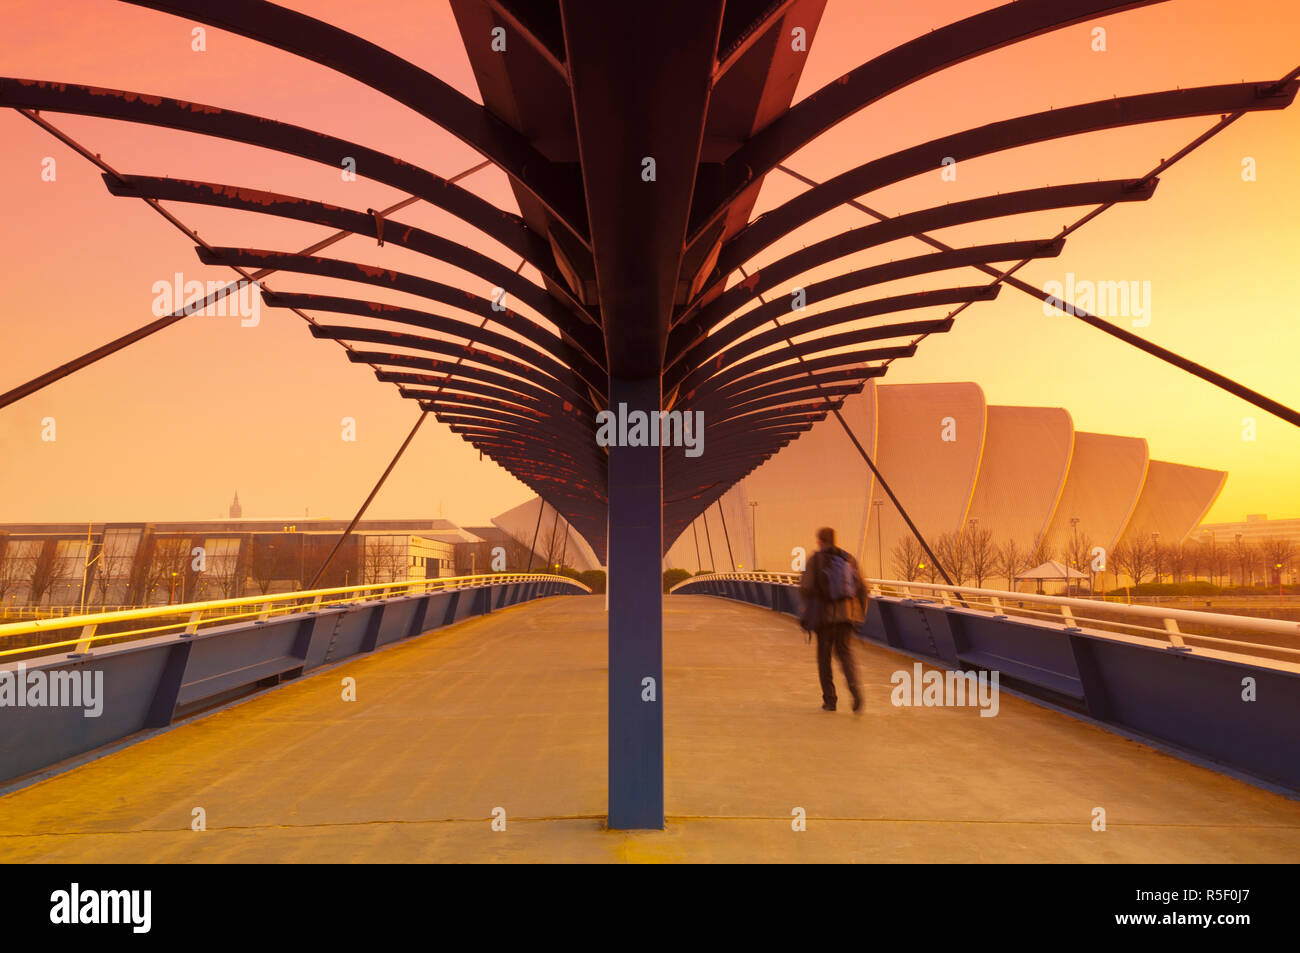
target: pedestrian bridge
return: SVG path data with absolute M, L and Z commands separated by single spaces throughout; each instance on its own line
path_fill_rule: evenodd
M 665 830 L 607 831 L 607 615 L 602 595 L 552 596 L 464 617 L 440 628 L 340 658 L 229 704 L 144 731 L 20 783 L 0 799 L 0 862 L 620 861 L 1185 862 L 1291 861 L 1300 853 L 1300 801 L 1004 689 L 994 718 L 973 707 L 900 707 L 891 703 L 896 671 L 911 671 L 918 655 L 863 639 L 854 646 L 867 699 L 863 714 L 821 712 L 813 650 L 791 616 L 730 598 L 679 592 L 664 598 Z M 221 631 L 201 628 L 189 635 L 191 660 Z M 90 648 L 89 659 L 144 648 Z M 269 634 L 276 621 L 273 606 L 260 625 Z M 907 600 L 882 594 L 880 604 L 900 607 Z M 301 613 L 285 619 L 304 632 Z

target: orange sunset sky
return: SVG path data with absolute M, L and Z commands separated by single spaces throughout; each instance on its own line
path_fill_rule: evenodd
M 0 522 L 214 518 L 238 489 L 246 517 L 351 516 L 420 412 L 329 341 L 315 341 L 296 315 L 265 309 L 258 327 L 241 327 L 238 317 L 193 317 L 0 412 Z M 1300 110 L 1248 115 L 1167 173 L 1151 202 L 1117 206 L 1068 240 L 1062 257 L 1029 265 L 1020 276 L 1039 286 L 1073 272 L 1077 279 L 1151 282 L 1152 321 L 1136 332 L 1293 407 L 1300 407 L 1300 304 Z M 974 380 L 992 403 L 1067 407 L 1078 429 L 1147 437 L 1153 458 L 1229 470 L 1227 485 L 1208 520 L 1300 516 L 1300 430 L 1068 317 L 1045 315 L 1038 301 L 1005 287 L 998 300 L 965 310 L 952 333 L 925 340 L 915 358 L 894 364 L 883 383 Z M 1300 63 L 1300 5 L 1293 0 L 1173 0 L 1049 34 L 936 74 L 862 111 L 787 161 L 819 181 L 869 159 L 944 134 L 1043 109 L 1168 88 L 1278 79 Z M 139 201 L 109 197 L 97 169 L 14 111 L 0 109 L 0 392 L 152 319 L 153 284 L 181 271 L 187 280 L 226 280 L 229 272 L 199 265 L 190 242 Z M 480 161 L 472 150 L 402 106 L 326 68 L 211 28 L 203 52 L 191 50 L 192 22 L 109 0 L 4 1 L 0 5 L 0 74 L 150 92 L 250 112 L 356 140 L 450 177 Z M 45 116 L 123 173 L 163 174 L 306 195 L 353 208 L 384 207 L 404 197 L 377 182 L 343 182 L 338 169 L 201 136 L 52 113 Z M 1084 136 L 963 163 L 953 183 L 925 174 L 865 197 L 888 215 L 1017 188 L 1140 175 L 1213 124 L 1209 117 Z M 532 492 L 430 417 L 369 513 L 373 516 L 438 516 L 475 524 L 531 497 Z M 994 5 L 986 0 L 828 1 L 795 100 L 902 41 Z M 351 30 L 418 64 L 476 100 L 479 95 L 449 5 L 437 2 L 298 0 L 285 5 Z M 328 234 L 319 227 L 191 206 L 173 209 L 209 242 L 296 251 Z M 481 281 L 403 250 L 353 236 L 324 253 L 418 273 L 490 296 Z M 1083 211 L 1070 209 L 935 233 L 952 244 L 1048 237 Z M 446 213 L 418 204 L 394 217 L 507 259 L 507 254 Z M 754 266 L 869 219 L 842 207 L 762 253 Z M 517 212 L 503 173 L 486 168 L 460 183 L 496 204 Z M 311 277 L 275 276 L 266 283 L 275 290 L 356 293 L 356 286 Z M 766 181 L 755 214 L 786 201 L 804 186 L 776 171 Z M 842 262 L 835 271 L 927 251 L 907 239 Z M 985 282 L 966 269 L 908 281 L 907 290 Z M 343 417 L 357 420 L 357 441 L 339 439 Z M 41 441 L 45 417 L 56 419 L 57 441 Z M 1091 49 L 1096 26 L 1106 28 L 1106 51 Z M 1242 181 L 1245 157 L 1254 159 L 1258 181 Z M 57 162 L 53 183 L 40 177 L 46 156 Z M 1256 440 L 1243 441 L 1243 418 L 1255 418 Z M 365 288 L 368 297 L 404 303 L 403 297 Z

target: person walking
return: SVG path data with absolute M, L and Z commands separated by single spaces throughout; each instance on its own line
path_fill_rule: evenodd
M 860 713 L 863 701 L 856 675 L 850 640 L 854 627 L 865 619 L 867 592 L 854 556 L 835 546 L 835 533 L 831 527 L 823 527 L 817 531 L 818 550 L 810 559 L 799 583 L 804 606 L 802 624 L 805 629 L 816 634 L 818 667 L 823 699 L 823 710 L 835 712 L 838 700 L 833 678 L 831 656 L 833 651 L 838 659 L 853 699 L 853 712 Z

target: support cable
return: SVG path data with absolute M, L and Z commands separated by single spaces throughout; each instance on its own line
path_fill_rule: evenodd
M 340 537 L 308 585 L 307 590 L 315 589 L 320 579 L 336 555 L 362 518 L 366 510 L 384 484 L 387 478 L 413 439 L 416 433 L 430 412 L 426 410 L 422 410 L 414 425 L 392 459 L 344 532 Z
M 989 287 L 1005 283 L 1161 360 L 1212 384 L 1296 426 L 1300 426 L 1300 413 L 1242 384 L 1087 312 L 1069 302 L 1065 302 L 1015 277 L 1016 273 L 1033 259 L 1025 259 L 1003 272 L 983 263 L 969 265 L 995 278 Z M 1245 115 L 1242 111 L 1223 116 L 1214 126 L 1194 139 L 1168 159 L 1162 159 L 1140 182 L 1149 182 Z M 1062 229 L 1057 238 L 1065 238 L 1118 203 L 1111 202 L 1097 207 Z M 890 217 L 854 199 L 845 203 L 881 221 L 887 221 Z M 938 250 L 953 251 L 952 247 L 923 233 L 915 233 L 913 237 Z M 821 184 L 779 163 L 777 168 L 810 187 Z M 1296 67 L 1271 88 L 1275 92 L 1300 74 L 1300 67 Z M 946 316 L 951 319 L 971 305 L 966 301 Z M 911 343 L 916 344 L 929 335 L 921 335 Z
M 710 553 L 710 572 L 716 572 L 716 560 L 712 548 L 711 537 L 711 533 L 709 529 L 707 518 L 707 507 L 703 514 L 704 524 L 706 532 L 706 543 Z
M 336 555 L 350 536 L 409 444 L 430 411 L 426 409 L 421 414 L 411 431 L 366 499 L 317 572 L 308 588 L 313 589 Z M 451 378 L 447 376 L 434 392 L 432 396 L 436 396 L 442 392 Z M 484 316 L 477 329 L 482 330 L 490 320 L 490 316 Z M 458 357 L 453 366 L 458 366 L 465 360 L 463 355 Z M 522 259 L 516 271 L 521 270 L 524 263 Z M 473 337 L 467 339 L 467 344 L 473 344 Z
M 531 571 L 531 567 L 535 552 L 536 544 L 540 528 L 540 524 L 546 504 L 545 500 L 539 496 L 539 508 L 538 517 L 535 526 L 534 536 L 530 545 L 530 549 L 528 562 L 525 572 Z
M 554 547 L 557 524 L 558 526 L 559 513 L 558 508 L 553 507 L 555 514 L 553 520 L 553 524 L 548 539 L 548 549 L 545 569 L 549 572 L 551 567 L 551 560 L 554 555 Z
M 90 351 L 0 395 L 0 409 L 44 388 L 57 381 L 217 303 L 240 288 L 243 283 L 254 284 L 278 270 L 269 268 L 250 273 L 241 267 L 230 265 L 242 280 L 232 282 L 184 305 L 173 312 Z M 100 157 L 40 116 L 36 110 L 18 109 L 16 111 L 79 154 L 122 185 L 127 185 L 125 178 Z M 140 197 L 145 203 L 189 239 L 211 253 L 216 251 L 176 216 L 162 207 L 158 199 Z M 300 251 L 299 255 L 310 255 L 354 233 L 340 231 Z M 381 219 L 421 199 L 413 195 L 377 213 Z M 492 163 L 486 160 L 447 180 L 452 184 Z M 315 325 L 316 321 L 298 308 L 289 309 L 310 324 Z M 352 350 L 346 342 L 338 341 L 345 350 Z
M 720 516 L 724 532 L 724 536 L 726 540 L 729 558 L 731 564 L 732 572 L 736 571 L 736 565 L 732 551 L 725 519 L 725 513 L 722 507 L 722 501 L 720 496 L 718 502 Z
M 955 586 L 948 574 L 877 467 L 841 413 L 838 407 L 833 405 L 831 397 L 825 397 L 828 406 L 892 503 L 938 572 L 949 586 Z M 822 386 L 811 370 L 807 375 L 812 379 L 819 392 L 823 391 Z M 802 354 L 796 351 L 796 356 L 800 364 L 806 363 Z M 779 328 L 783 327 L 774 315 L 772 321 Z M 793 341 L 788 335 L 785 340 L 793 349 Z M 760 293 L 759 298 L 761 303 L 767 304 Z M 743 277 L 748 277 L 742 266 L 741 271 Z M 884 567 L 879 568 L 883 578 Z

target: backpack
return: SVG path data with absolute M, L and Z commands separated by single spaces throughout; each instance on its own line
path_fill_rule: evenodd
M 833 550 L 826 553 L 821 569 L 822 581 L 828 601 L 838 601 L 856 598 L 860 581 L 852 564 L 840 550 Z

